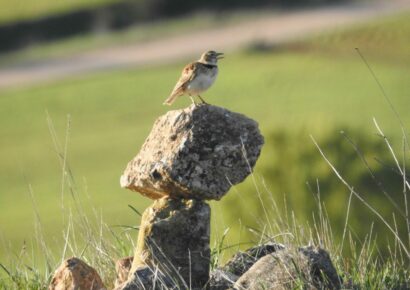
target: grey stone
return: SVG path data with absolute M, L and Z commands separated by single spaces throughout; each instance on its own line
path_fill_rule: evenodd
M 208 105 L 192 106 L 185 109 L 170 111 L 156 120 L 153 128 L 138 154 L 128 165 L 121 178 L 121 186 L 138 192 L 153 199 L 157 199 L 164 196 L 201 199 L 220 199 L 227 193 L 231 186 L 242 181 L 249 175 L 259 156 L 264 140 L 259 131 L 257 122 L 242 115 L 219 107 Z
M 155 201 L 153 205 L 147 208 L 144 212 L 142 217 L 134 259 L 130 274 L 131 275 L 138 269 L 142 267 L 147 266 L 153 269 L 158 269 L 165 275 L 173 279 L 179 285 L 189 286 L 193 289 L 200 289 L 206 284 L 209 279 L 210 253 L 209 243 L 210 239 L 210 207 L 205 202 L 198 200 L 177 199 L 163 198 Z
M 325 286 L 326 289 L 340 289 L 342 280 L 341 279 L 333 265 L 329 253 L 325 250 L 319 247 L 308 246 L 299 248 L 299 252 L 307 259 L 310 269 L 310 276 L 311 276 L 315 286 Z
M 210 273 L 210 279 L 208 283 L 208 288 L 211 290 L 225 290 L 231 288 L 238 279 L 239 277 L 229 272 L 226 272 L 221 269 L 216 269 Z
M 274 289 L 282 290 L 289 289 L 294 289 L 300 287 L 304 289 L 341 289 L 341 282 L 327 252 L 321 248 L 309 247 L 305 247 L 297 250 L 286 249 L 264 256 L 259 260 L 245 273 L 238 279 L 234 285 L 234 289 L 247 289 L 251 290 Z
M 164 274 L 158 269 L 153 269 L 147 266 L 137 268 L 128 279 L 128 280 L 117 286 L 114 290 L 162 290 L 185 289 L 178 287 L 169 277 Z
M 260 245 L 250 248 L 243 252 L 241 251 L 235 254 L 224 266 L 217 269 L 211 272 L 210 276 L 210 280 L 208 284 L 211 290 L 225 290 L 231 288 L 241 275 L 245 273 L 250 267 L 262 257 L 271 253 L 275 252 L 284 248 L 284 246 L 280 244 L 276 243 L 269 243 Z
M 259 245 L 246 250 L 247 251 L 241 252 L 241 251 L 237 253 L 223 266 L 221 270 L 231 273 L 237 276 L 241 276 L 243 274 L 256 262 L 262 257 L 269 254 L 276 252 L 276 251 L 284 249 L 283 245 L 276 243 L 266 243 L 268 244 Z

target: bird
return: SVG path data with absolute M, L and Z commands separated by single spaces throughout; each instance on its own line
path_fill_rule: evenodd
M 223 53 L 211 50 L 203 53 L 198 60 L 187 65 L 183 68 L 182 73 L 173 90 L 167 99 L 165 100 L 164 105 L 171 105 L 179 96 L 186 95 L 190 97 L 194 105 L 196 105 L 195 99 L 193 97 L 197 95 L 204 104 L 207 104 L 200 95 L 200 94 L 208 89 L 214 82 L 218 74 L 218 68 L 217 61 L 225 57 Z

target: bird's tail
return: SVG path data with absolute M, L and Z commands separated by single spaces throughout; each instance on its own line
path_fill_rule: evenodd
M 180 94 L 172 93 L 165 101 L 163 104 L 166 105 L 171 105 L 176 99 L 179 95 Z

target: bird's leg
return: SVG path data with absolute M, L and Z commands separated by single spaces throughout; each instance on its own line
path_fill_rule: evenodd
M 207 104 L 209 103 L 205 102 L 203 98 L 199 95 L 198 96 L 202 102 L 203 104 Z
M 189 96 L 191 100 L 193 105 L 195 106 L 198 104 L 194 101 L 196 100 L 190 95 Z

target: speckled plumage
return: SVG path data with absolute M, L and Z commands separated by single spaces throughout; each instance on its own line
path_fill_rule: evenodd
M 194 103 L 192 96 L 198 96 L 203 103 L 205 101 L 200 97 L 200 93 L 206 91 L 214 82 L 218 74 L 218 68 L 217 61 L 222 58 L 223 53 L 219 53 L 214 51 L 207 51 L 201 55 L 201 58 L 197 61 L 191 63 L 184 67 L 181 76 L 170 95 L 163 104 L 171 105 L 179 96 L 185 95 L 189 95 Z

